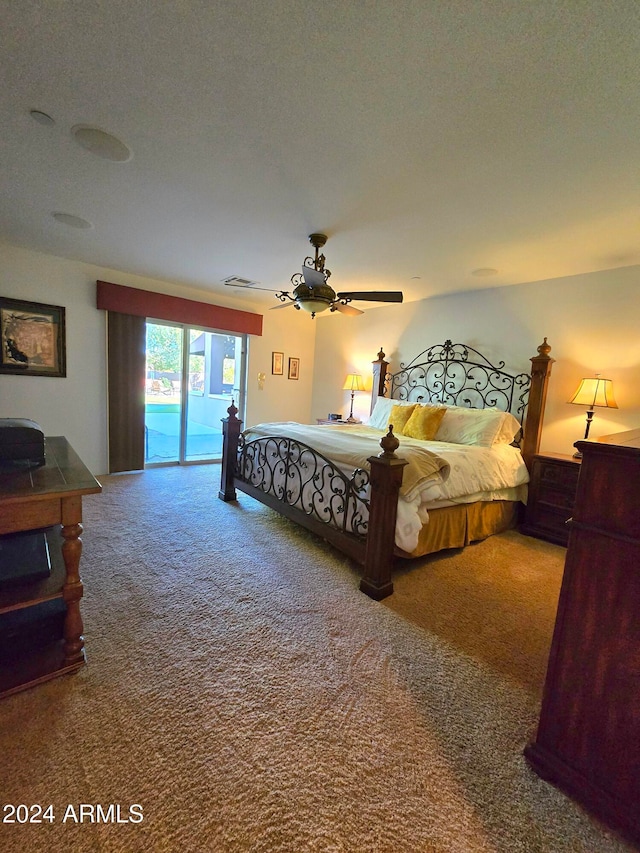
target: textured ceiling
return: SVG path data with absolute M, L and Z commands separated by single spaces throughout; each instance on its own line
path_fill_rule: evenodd
M 297 1 L 133 0 L 43 2 L 0 0 L 0 59 L 5 83 L 0 88 L 0 240 L 41 251 L 233 296 L 221 280 L 235 274 L 271 288 L 285 287 L 311 249 L 306 238 L 314 230 L 329 234 L 325 255 L 336 290 L 402 289 L 409 300 L 441 293 L 558 277 L 640 263 L 638 171 L 640 160 L 640 6 L 639 2 L 434 0 Z M 69 133 L 76 124 L 91 124 L 115 135 L 133 150 L 133 159 L 122 164 L 101 159 L 79 146 Z M 79 231 L 52 218 L 53 210 L 88 219 L 95 227 Z M 28 113 L 40 109 L 56 120 L 53 126 L 38 125 Z M 497 268 L 492 278 L 473 276 L 473 269 Z

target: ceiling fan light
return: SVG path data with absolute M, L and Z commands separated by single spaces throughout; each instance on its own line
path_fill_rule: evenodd
M 316 314 L 324 311 L 329 308 L 331 303 L 324 300 L 314 299 L 304 299 L 296 300 L 296 304 L 304 311 L 312 314 Z

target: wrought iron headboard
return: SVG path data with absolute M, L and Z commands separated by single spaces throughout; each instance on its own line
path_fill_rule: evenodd
M 401 363 L 401 369 L 395 373 L 388 373 L 385 378 L 385 387 L 389 397 L 396 399 L 427 403 L 439 403 L 476 408 L 494 407 L 511 413 L 523 424 L 531 383 L 530 373 L 512 374 L 505 370 L 505 361 L 500 361 L 496 366 L 471 346 L 446 340 L 443 344 L 434 345 L 423 351 L 407 365 Z

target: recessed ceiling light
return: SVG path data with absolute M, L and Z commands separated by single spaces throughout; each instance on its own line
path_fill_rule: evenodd
M 499 270 L 492 268 L 479 268 L 472 271 L 472 275 L 480 277 L 492 276 L 498 274 Z
M 49 115 L 40 110 L 32 109 L 29 114 L 34 120 L 43 125 L 47 126 L 51 126 L 55 125 L 55 120 Z
M 50 215 L 57 221 L 70 227 L 82 230 L 90 229 L 94 227 L 92 223 L 82 218 L 63 212 L 54 212 Z
M 87 125 L 75 125 L 71 130 L 72 135 L 79 145 L 99 157 L 115 162 L 127 162 L 133 157 L 133 153 L 127 145 L 112 135 L 98 128 Z

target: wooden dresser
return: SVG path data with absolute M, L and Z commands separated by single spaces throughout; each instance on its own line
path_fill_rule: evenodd
M 85 662 L 83 626 L 80 610 L 83 587 L 79 572 L 82 543 L 82 496 L 100 492 L 102 487 L 85 466 L 64 437 L 48 437 L 45 441 L 46 464 L 42 467 L 0 474 L 0 553 L 11 555 L 0 564 L 0 698 L 57 676 L 78 670 Z M 24 573 L 14 575 L 12 562 L 20 563 L 31 546 L 14 541 L 21 534 L 27 534 L 26 541 L 41 540 L 41 545 L 34 551 L 37 564 Z M 12 576 L 8 581 L 5 571 Z
M 536 739 L 524 752 L 535 771 L 583 804 L 587 809 L 640 844 L 640 429 L 630 433 L 607 437 L 597 442 L 580 441 L 575 445 L 583 454 L 559 603 Z

